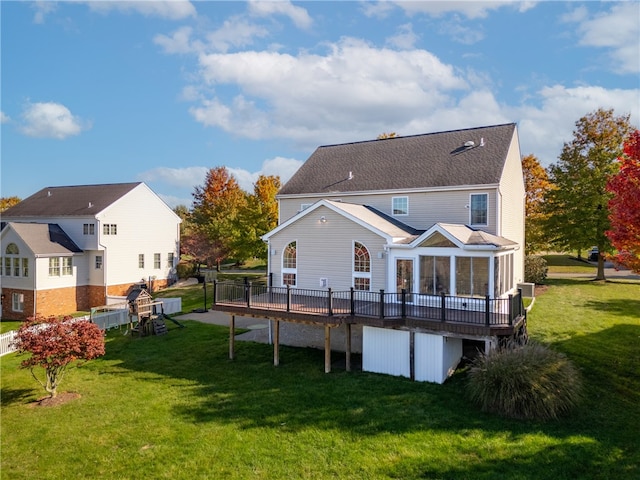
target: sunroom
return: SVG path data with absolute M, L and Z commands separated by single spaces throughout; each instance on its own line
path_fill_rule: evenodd
M 483 300 L 488 296 L 494 298 L 502 298 L 515 291 L 514 270 L 514 252 L 519 248 L 516 242 L 463 225 L 439 223 L 433 226 L 409 244 L 398 244 L 388 247 L 389 270 L 395 273 L 388 277 L 387 291 L 411 294 L 409 301 L 420 302 L 421 296 L 445 296 L 467 298 L 471 301 L 460 303 L 466 308 L 471 308 L 475 304 L 482 306 L 484 302 L 474 302 L 473 299 Z

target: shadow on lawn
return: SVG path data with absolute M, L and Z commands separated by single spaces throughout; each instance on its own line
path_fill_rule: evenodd
M 577 360 L 585 375 L 586 402 L 574 414 L 557 422 L 544 423 L 509 420 L 480 412 L 468 402 L 464 389 L 466 375 L 461 371 L 442 386 L 384 375 L 336 370 L 329 374 L 324 373 L 324 351 L 281 346 L 279 367 L 273 367 L 273 351 L 270 345 L 236 341 L 236 360 L 228 360 L 228 329 L 189 321 L 187 329 L 171 331 L 163 337 L 113 339 L 107 349 L 107 356 L 120 361 L 117 368 L 189 380 L 197 385 L 174 405 L 174 415 L 196 423 L 219 422 L 233 424 L 242 429 L 269 428 L 284 433 L 313 428 L 341 431 L 358 439 L 380 434 L 400 434 L 430 431 L 486 436 L 488 443 L 494 435 L 511 437 L 510 444 L 526 443 L 524 436 L 544 434 L 559 439 L 558 446 L 539 448 L 529 445 L 528 453 L 515 451 L 504 454 L 505 467 L 530 469 L 534 463 L 537 476 L 566 477 L 565 459 L 571 459 L 571 478 L 581 477 L 575 469 L 603 468 L 608 472 L 637 469 L 639 459 L 634 422 L 640 422 L 640 387 L 637 372 L 639 326 L 621 325 L 593 334 L 574 337 L 556 345 Z M 390 477 L 402 477 L 405 470 L 426 478 L 479 478 L 486 472 L 498 472 L 494 453 L 485 461 L 477 454 L 477 446 L 469 449 L 469 465 L 423 465 L 420 458 L 401 460 Z M 590 360 L 582 356 L 589 351 L 600 352 Z M 456 449 L 464 448 L 464 436 L 461 445 L 451 445 Z M 333 361 L 343 355 L 333 352 Z

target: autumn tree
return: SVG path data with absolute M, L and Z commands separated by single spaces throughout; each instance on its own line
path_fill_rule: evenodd
M 207 173 L 204 185 L 195 187 L 193 195 L 194 201 L 191 216 L 195 233 L 200 233 L 207 237 L 218 268 L 223 259 L 231 257 L 237 253 L 236 248 L 242 238 L 242 232 L 237 229 L 239 216 L 247 201 L 246 194 L 239 186 L 236 180 L 224 166 L 210 169 Z
M 377 140 L 387 139 L 391 138 L 395 138 L 397 136 L 396 132 L 383 132 L 377 136 Z
M 33 377 L 49 393 L 52 398 L 56 396 L 58 388 L 70 364 L 77 360 L 89 361 L 105 354 L 103 333 L 98 326 L 86 320 L 74 320 L 70 317 L 53 317 L 35 316 L 28 319 L 20 326 L 14 341 L 14 345 L 20 353 L 27 353 L 31 356 L 21 362 L 21 368 L 29 368 Z M 36 366 L 44 369 L 44 381 L 35 372 Z
M 618 173 L 610 178 L 606 188 L 614 195 L 608 202 L 609 218 L 611 228 L 605 233 L 617 251 L 611 258 L 616 263 L 631 269 L 636 273 L 640 273 L 640 130 L 635 130 L 629 137 L 624 145 L 624 155 L 618 159 L 620 166 Z
M 1 197 L 0 200 L 0 212 L 4 212 L 4 211 L 20 202 L 22 200 L 18 197 L 16 196 L 13 196 L 9 197 Z
M 238 259 L 242 261 L 251 258 L 258 258 L 266 260 L 267 254 L 266 244 L 262 241 L 261 236 L 276 227 L 278 223 L 278 205 L 276 196 L 281 186 L 279 177 L 261 175 L 254 184 L 254 192 L 247 197 L 247 202 L 239 217 L 238 230 L 243 232 L 235 249 L 238 253 Z
M 623 142 L 633 129 L 629 122 L 630 115 L 614 116 L 613 110 L 599 109 L 579 119 L 576 123 L 572 141 L 564 144 L 558 162 L 549 167 L 549 179 L 554 186 L 545 195 L 544 212 L 547 216 L 544 222 L 544 227 L 549 239 L 553 245 L 564 250 L 575 250 L 579 252 L 592 246 L 597 246 L 601 253 L 610 250 L 610 244 L 605 233 L 609 228 L 608 212 L 607 205 L 612 195 L 606 188 L 608 179 L 617 172 L 619 166 L 616 160 L 622 153 Z M 596 279 L 605 280 L 604 259 L 600 254 Z
M 545 215 L 542 208 L 545 195 L 551 187 L 546 170 L 540 164 L 537 158 L 534 155 L 530 154 L 522 157 L 522 165 L 525 188 L 525 247 L 528 254 L 534 253 L 548 248 L 548 244 L 546 241 L 543 226 Z

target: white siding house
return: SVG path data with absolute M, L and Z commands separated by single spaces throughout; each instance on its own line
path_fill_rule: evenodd
M 363 324 L 363 369 L 441 383 L 452 373 L 462 356 L 464 340 L 485 341 L 485 349 L 496 344 L 499 336 L 514 335 L 514 328 L 526 328 L 526 321 L 514 315 L 514 296 L 518 300 L 517 284 L 524 280 L 524 184 L 516 124 L 492 126 L 319 147 L 278 193 L 280 225 L 262 237 L 268 245 L 270 286 L 274 289 L 327 291 L 329 324 L 352 323 Z M 337 320 L 333 307 L 333 297 L 343 299 L 349 296 L 352 308 Z M 361 312 L 375 310 L 377 319 Z M 367 300 L 368 304 L 354 305 L 354 300 Z
M 1 234 L 2 318 L 23 319 L 36 314 L 49 315 L 65 314 L 105 304 L 107 295 L 125 295 L 134 284 L 145 282 L 152 288 L 162 288 L 173 280 L 179 253 L 179 231 L 180 219 L 145 183 L 128 183 L 44 188 L 3 213 Z M 27 270 L 14 268 L 15 263 L 28 265 Z

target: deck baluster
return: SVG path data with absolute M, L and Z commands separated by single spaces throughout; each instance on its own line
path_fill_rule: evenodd
M 379 318 L 383 319 L 384 317 L 384 310 L 385 304 L 384 297 L 385 293 L 384 289 L 380 289 L 379 312 Z
M 490 325 L 490 299 L 489 295 L 485 295 L 485 325 L 488 326 Z

